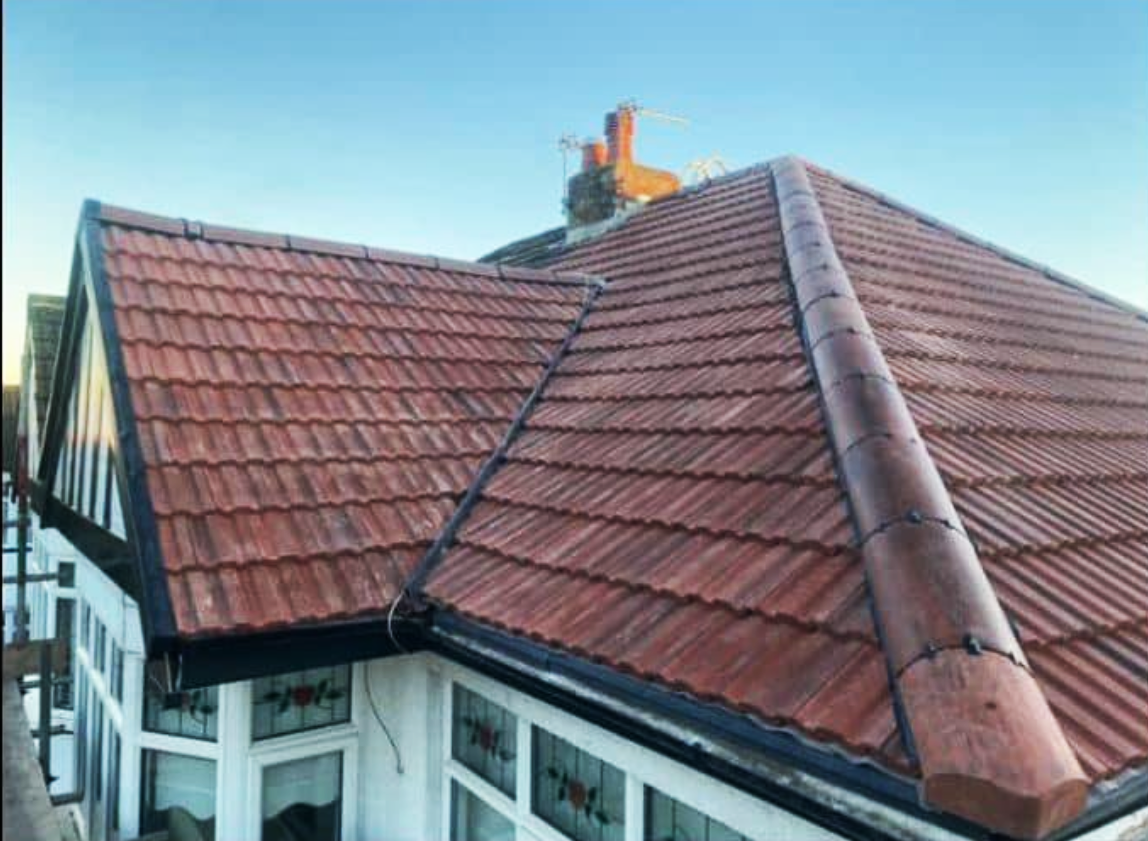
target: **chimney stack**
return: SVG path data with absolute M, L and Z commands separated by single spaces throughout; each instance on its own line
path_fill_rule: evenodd
M 680 189 L 680 181 L 674 173 L 642 165 L 634 161 L 634 140 L 639 109 L 633 103 L 624 103 L 607 114 L 605 120 L 606 140 L 592 139 L 582 145 L 582 169 L 569 180 L 567 202 L 567 241 L 578 241 L 607 230 L 651 200 L 672 194 Z
M 618 163 L 623 161 L 629 163 L 633 161 L 633 147 L 635 131 L 635 123 L 636 109 L 632 106 L 624 105 L 606 115 L 605 126 L 610 162 Z

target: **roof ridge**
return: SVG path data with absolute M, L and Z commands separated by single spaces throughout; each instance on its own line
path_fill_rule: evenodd
M 1128 302 L 1122 300 L 1053 268 L 1023 256 L 926 213 L 874 188 L 823 167 L 801 159 L 803 165 L 838 182 L 847 187 L 868 196 L 889 207 L 903 212 L 930 226 L 946 232 L 966 243 L 983 248 L 1012 263 L 1037 272 L 1052 281 L 1068 287 L 1089 297 L 1131 314 L 1148 323 L 1148 312 Z
M 787 157 L 771 165 L 799 327 L 820 397 L 839 475 L 859 536 L 874 615 L 886 660 L 902 734 L 922 769 L 921 799 L 927 804 L 1009 834 L 1030 838 L 1040 837 L 1081 813 L 1087 796 L 1088 782 L 1030 669 L 940 475 L 925 446 L 837 253 L 804 162 Z
M 517 267 L 400 251 L 365 245 L 286 234 L 220 226 L 182 218 L 164 216 L 103 203 L 89 198 L 84 202 L 82 216 L 95 221 L 172 236 L 306 253 L 362 259 L 453 271 L 518 282 L 584 286 L 601 282 L 601 278 L 575 271 Z

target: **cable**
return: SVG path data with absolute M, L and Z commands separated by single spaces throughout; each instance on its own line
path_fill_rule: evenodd
M 370 676 L 370 663 L 365 663 L 364 668 L 364 680 L 366 687 L 368 700 L 375 718 L 385 735 L 391 746 L 396 758 L 396 770 L 399 775 L 404 775 L 405 771 L 398 746 L 383 719 L 374 698 Z
M 387 621 L 386 625 L 388 635 L 398 650 L 405 654 L 412 653 L 402 645 L 394 634 L 393 627 L 394 616 L 400 602 L 406 594 L 406 589 L 404 585 L 396 596 L 391 605 L 387 615 Z

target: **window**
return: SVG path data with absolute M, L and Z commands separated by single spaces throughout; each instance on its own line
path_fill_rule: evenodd
M 448 831 L 452 841 L 515 841 L 526 838 L 560 838 L 570 841 L 624 841 L 627 837 L 649 841 L 751 841 L 742 832 L 750 825 L 770 826 L 772 807 L 749 798 L 729 792 L 698 773 L 665 760 L 647 750 L 524 696 L 498 688 L 497 704 L 475 688 L 489 682 L 474 676 L 450 684 L 448 742 L 443 748 L 444 796 L 449 796 Z M 715 809 L 716 818 L 698 808 Z
M 77 705 L 75 725 L 75 765 L 78 788 L 83 789 L 86 778 L 87 728 L 89 702 L 87 677 L 84 669 L 76 669 L 76 693 Z
M 109 726 L 108 788 L 108 825 L 113 838 L 119 827 L 119 793 L 120 757 L 121 743 L 119 733 Z
M 147 731 L 215 742 L 217 737 L 218 717 L 218 687 L 210 687 L 175 693 L 165 693 L 158 677 L 149 671 L 145 683 L 143 727 Z M 122 667 L 120 680 L 122 693 Z
M 94 631 L 92 641 L 93 666 L 96 671 L 103 674 L 105 667 L 106 645 L 105 646 L 106 634 L 104 625 L 98 618 L 94 617 Z
M 145 749 L 142 753 L 142 780 L 140 834 L 167 832 L 170 839 L 199 839 L 213 841 L 215 830 L 216 798 L 216 770 L 215 761 Z
M 721 823 L 653 788 L 646 788 L 646 836 L 653 841 L 750 841 L 747 837 L 740 834 Z
M 267 766 L 263 771 L 261 807 L 262 813 L 262 841 L 295 841 L 302 838 L 311 841 L 339 841 L 342 805 L 342 752 L 334 753 Z
M 75 585 L 75 566 L 74 562 L 60 561 L 57 568 L 57 583 L 60 588 L 73 588 Z
M 350 692 L 351 666 L 342 666 L 308 670 L 256 679 L 253 683 L 253 738 L 257 740 L 342 723 L 350 720 Z
M 471 793 L 456 781 L 451 782 L 451 841 L 514 841 L 516 834 L 515 825 L 499 812 Z
M 53 704 L 56 708 L 69 710 L 73 708 L 71 646 L 73 634 L 74 600 L 60 597 L 56 602 L 56 638 L 69 642 L 67 663 L 61 673 L 55 676 L 53 690 Z
M 117 702 L 122 702 L 123 698 L 123 651 L 113 639 L 110 644 L 111 649 L 110 678 L 111 689 L 112 695 Z
M 576 841 L 620 841 L 624 836 L 624 821 L 625 775 L 617 768 L 578 748 L 561 738 L 535 726 L 533 730 L 533 791 L 532 804 L 534 813 Z
M 97 705 L 92 708 L 94 732 L 91 761 L 92 765 L 91 773 L 93 796 L 96 803 L 103 799 L 103 744 L 104 718 L 101 708 Z
M 90 610 L 86 602 L 80 602 L 79 639 L 79 646 L 87 649 L 89 642 L 89 620 Z
M 512 798 L 515 794 L 516 775 L 517 719 L 508 711 L 455 683 L 452 707 L 452 756 Z

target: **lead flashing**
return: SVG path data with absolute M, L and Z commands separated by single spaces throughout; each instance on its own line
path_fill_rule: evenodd
M 1085 806 L 1088 782 L 1033 676 L 938 471 L 921 440 L 908 407 L 878 345 L 835 247 L 803 162 L 786 157 L 771 165 L 790 274 L 809 362 L 821 393 L 823 411 L 862 553 L 872 603 L 894 694 L 907 732 L 903 734 L 916 753 L 922 776 L 920 795 L 924 804 L 1022 838 L 1040 838 L 1077 816 Z

